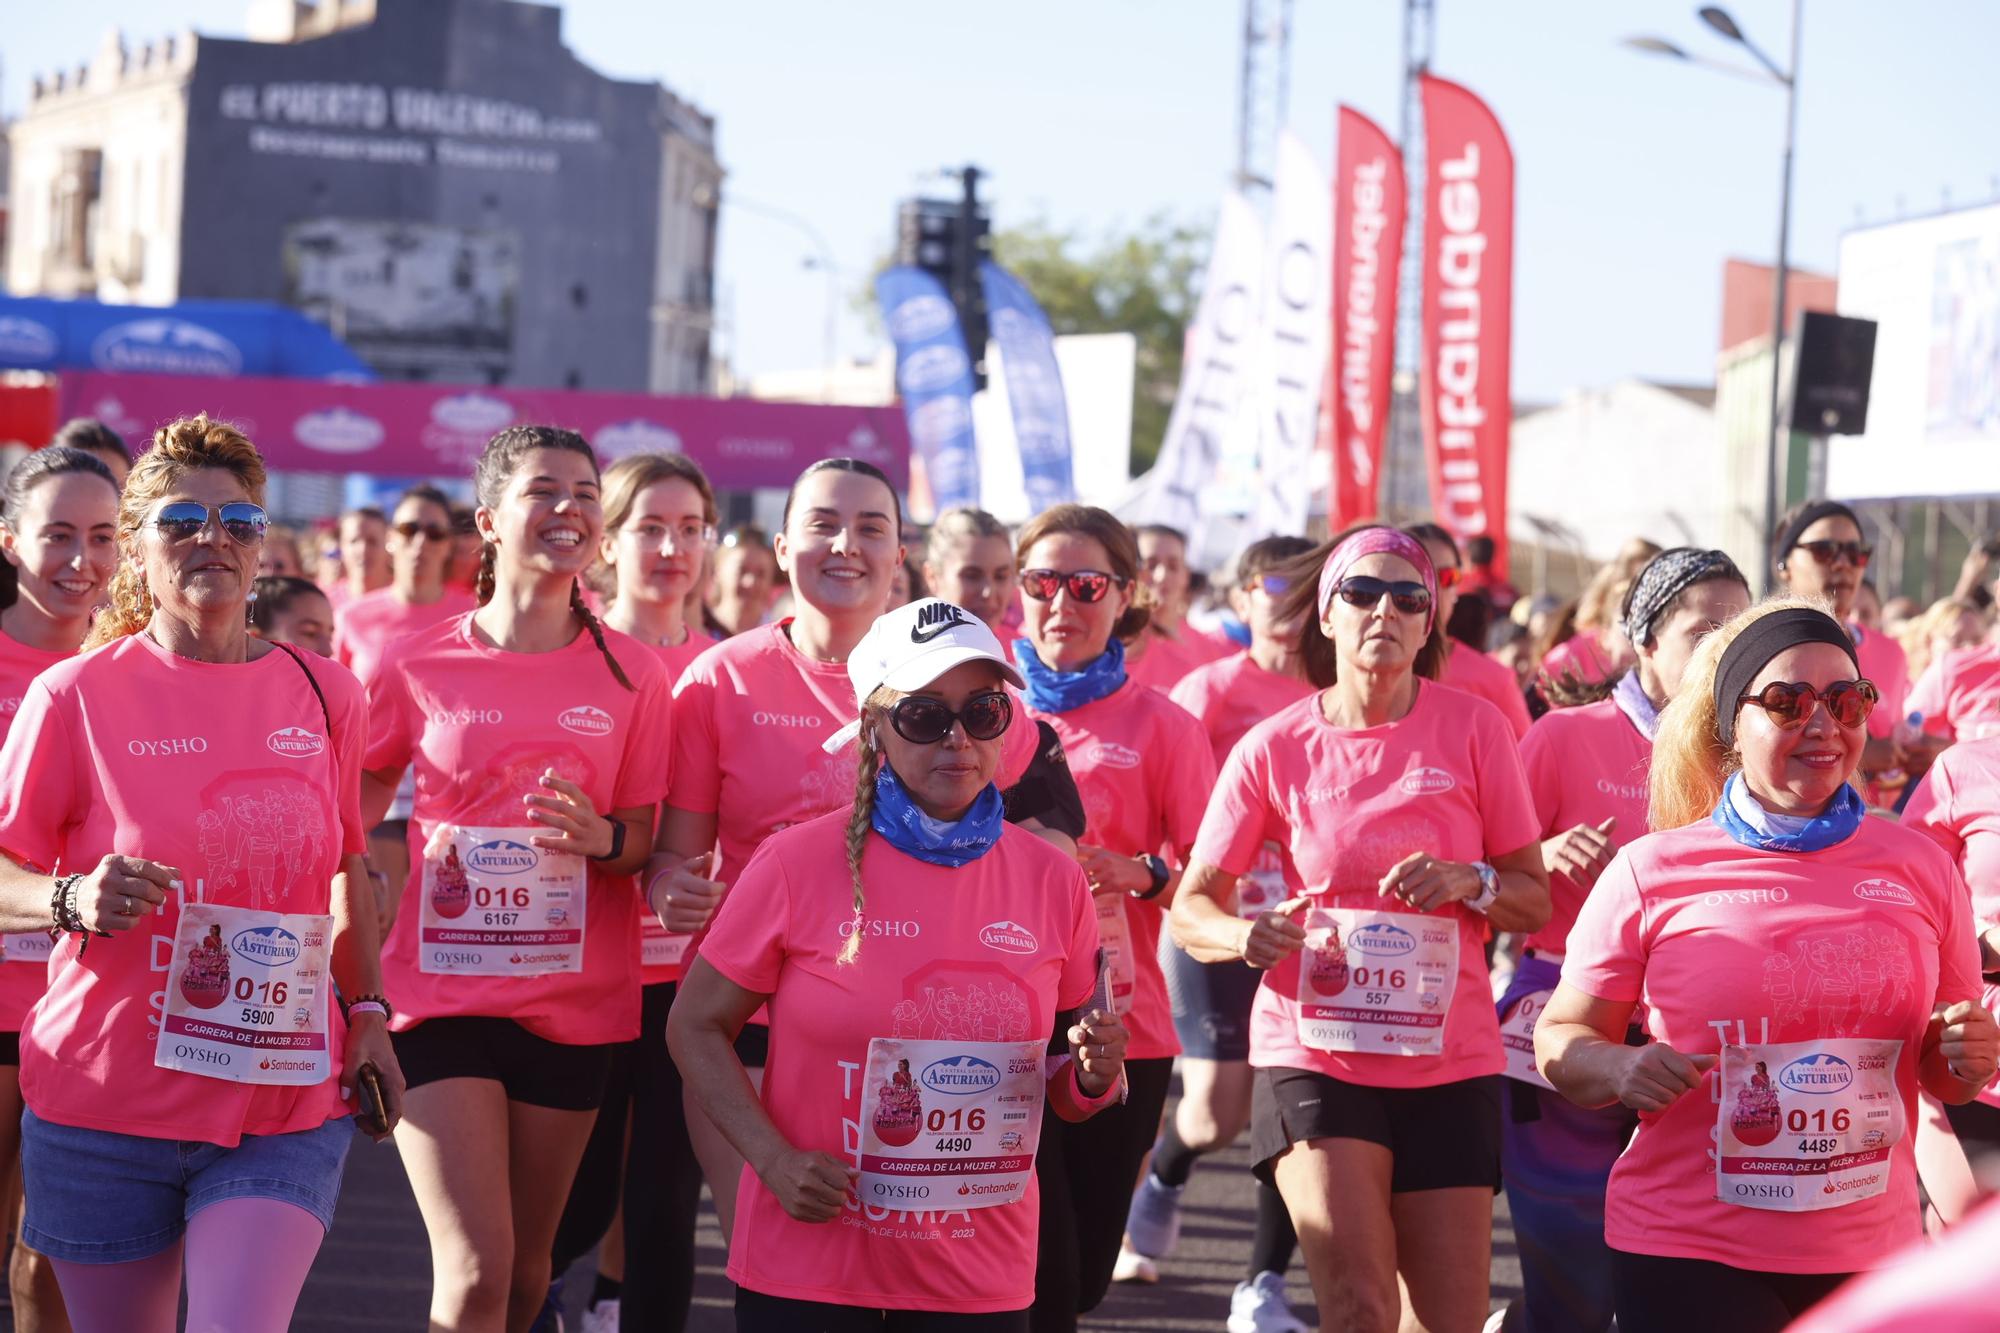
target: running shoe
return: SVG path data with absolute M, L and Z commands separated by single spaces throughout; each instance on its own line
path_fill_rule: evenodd
M 552 1280 L 541 1309 L 529 1327 L 529 1333 L 565 1333 L 566 1326 L 562 1311 L 564 1274 L 557 1274 Z
M 1112 1277 L 1113 1282 L 1133 1282 L 1158 1283 L 1160 1274 L 1157 1266 L 1151 1258 L 1137 1253 L 1128 1247 L 1122 1245 L 1115 1262 Z
M 616 1299 L 609 1299 L 592 1306 L 584 1313 L 579 1333 L 619 1333 L 620 1319 L 620 1302 Z
M 1232 1295 L 1230 1312 L 1226 1322 L 1227 1333 L 1309 1333 L 1308 1326 L 1295 1316 L 1287 1302 L 1283 1275 L 1266 1269 L 1251 1280 L 1237 1284 Z
M 1176 1245 L 1182 1222 L 1181 1201 L 1184 1187 L 1167 1186 L 1148 1170 L 1132 1196 L 1125 1231 L 1125 1244 L 1136 1254 L 1155 1259 L 1168 1257 Z

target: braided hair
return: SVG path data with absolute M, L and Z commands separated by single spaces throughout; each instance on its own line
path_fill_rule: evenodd
M 598 471 L 596 456 L 583 436 L 573 431 L 544 425 L 515 425 L 501 431 L 490 439 L 477 461 L 474 474 L 475 490 L 481 507 L 490 510 L 498 508 L 510 480 L 528 454 L 540 450 L 557 450 L 575 453 L 589 460 L 594 474 Z M 584 599 L 579 581 L 572 579 L 569 606 L 573 615 L 588 633 L 619 684 L 629 691 L 635 689 L 607 643 L 601 624 Z M 496 587 L 497 546 L 489 540 L 483 543 L 475 583 L 476 602 L 482 607 L 490 601 Z
M 897 695 L 885 686 L 880 687 L 863 702 L 861 710 L 863 725 L 857 740 L 858 755 L 855 794 L 852 812 L 845 831 L 846 856 L 851 878 L 854 912 L 852 931 L 844 942 L 837 958 L 838 965 L 846 966 L 857 961 L 860 948 L 865 907 L 862 863 L 873 818 L 876 799 L 876 785 L 883 760 L 882 752 L 874 740 L 874 732 Z

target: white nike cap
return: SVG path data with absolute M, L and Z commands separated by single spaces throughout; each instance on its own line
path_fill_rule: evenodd
M 1006 657 L 999 640 L 982 620 L 956 605 L 937 598 L 924 598 L 895 609 L 878 618 L 849 655 L 847 666 L 858 706 L 883 685 L 905 692 L 923 688 L 957 666 L 974 661 L 991 661 L 1014 688 L 1026 689 L 1025 679 Z M 837 752 L 855 739 L 862 726 L 858 718 L 836 731 L 822 745 L 827 753 Z

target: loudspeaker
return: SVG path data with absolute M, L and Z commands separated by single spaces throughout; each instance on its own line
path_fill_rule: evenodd
M 1798 339 L 1791 418 L 1792 430 L 1814 436 L 1857 435 L 1865 432 L 1877 323 L 1872 320 L 1808 311 L 1803 313 Z

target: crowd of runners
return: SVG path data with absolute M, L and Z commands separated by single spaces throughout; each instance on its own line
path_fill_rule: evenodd
M 329 1226 L 354 1135 L 395 1143 L 430 1237 L 433 1330 L 557 1329 L 561 1273 L 595 1253 L 584 1333 L 686 1327 L 703 1184 L 723 1225 L 739 1330 L 1065 1333 L 1121 1282 L 1171 1279 L 1190 1174 L 1248 1131 L 1255 1233 L 1226 1321 L 1233 1333 L 1836 1331 L 1994 1327 L 2000 1302 L 1979 1172 L 2000 1139 L 1991 977 L 2000 975 L 2000 640 L 1978 551 L 1955 595 L 1926 610 L 1874 597 L 1861 519 L 1827 500 L 1788 513 L 1754 569 L 1716 551 L 1633 542 L 1569 604 L 1521 596 L 1493 569 L 1491 545 L 1426 524 L 1257 540 L 1209 579 L 1189 569 L 1187 534 L 1064 503 L 1013 529 L 968 508 L 914 530 L 888 477 L 851 458 L 815 462 L 792 484 L 777 532 L 719 531 L 716 494 L 683 455 L 600 458 L 572 431 L 511 426 L 479 455 L 470 507 L 427 485 L 318 537 L 270 524 L 258 449 L 222 418 L 168 424 L 135 456 L 103 425 L 74 422 L 0 486 L 0 1138 L 15 1328 L 114 1333 L 283 1330 Z M 1524 1289 L 1494 1311 L 1490 1281 L 1495 1194 L 1506 1191 Z

